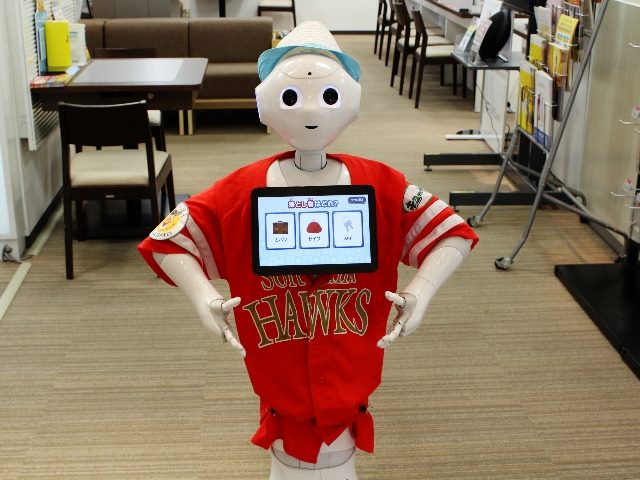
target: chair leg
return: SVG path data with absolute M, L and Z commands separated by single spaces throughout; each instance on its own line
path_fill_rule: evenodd
M 81 241 L 85 240 L 85 233 L 83 213 L 83 200 L 75 200 L 76 224 L 76 236 L 77 240 Z
M 419 104 L 420 97 L 423 79 L 424 70 L 425 64 L 423 60 L 421 58 L 418 71 L 418 75 L 416 87 L 415 106 L 415 108 L 418 108 Z
M 152 134 L 154 139 L 155 145 L 156 150 L 161 151 L 166 151 L 166 139 L 164 127 L 163 122 L 158 125 L 153 125 L 151 128 Z
M 410 81 L 408 97 L 410 99 L 412 98 L 414 85 L 415 81 L 416 68 L 417 62 L 416 55 L 414 55 L 413 58 L 410 75 Z
M 385 66 L 387 66 L 389 61 L 390 51 L 390 47 L 392 40 L 392 35 L 391 26 L 390 24 L 387 39 L 387 43 L 385 61 Z
M 405 50 L 404 52 L 403 50 L 402 63 L 400 75 L 399 95 L 402 95 L 404 82 L 406 67 L 406 65 L 408 57 L 409 52 Z
M 453 63 L 452 65 L 453 69 L 453 92 L 454 96 L 457 96 L 457 85 L 457 63 Z
M 296 14 L 295 8 L 293 11 L 292 9 L 293 21 L 294 27 L 298 26 L 297 25 Z
M 172 170 L 168 175 L 166 180 L 166 184 L 169 202 L 169 206 L 171 211 L 175 209 L 176 205 L 176 201 L 174 189 L 173 175 Z
M 160 215 L 164 217 L 165 215 L 167 199 L 167 194 L 166 183 L 162 185 L 161 189 L 160 210 Z
M 382 24 L 381 29 L 379 40 L 379 44 L 377 48 L 378 58 L 379 59 L 383 58 L 382 57 L 382 52 L 384 43 L 384 39 L 386 34 L 387 29 L 387 25 L 386 22 Z
M 64 229 L 65 260 L 66 272 L 66 278 L 70 280 L 74 278 L 73 265 L 72 236 L 73 223 L 72 222 L 72 206 L 70 197 L 68 193 L 63 195 L 63 207 Z
M 160 218 L 160 214 L 158 202 L 158 193 L 154 185 L 150 201 L 151 199 L 151 205 L 152 225 L 159 225 L 161 220 Z
M 462 95 L 463 99 L 466 99 L 467 93 L 467 68 L 463 66 L 462 69 Z
M 381 27 L 381 23 L 379 19 L 379 18 L 378 19 L 376 23 L 376 27 L 374 41 L 374 52 L 372 53 L 376 54 L 378 51 L 378 44 L 380 33 Z M 380 12 L 379 11 L 378 16 L 380 16 Z
M 440 85 L 443 86 L 444 84 L 445 73 L 444 64 L 441 64 L 440 67 Z

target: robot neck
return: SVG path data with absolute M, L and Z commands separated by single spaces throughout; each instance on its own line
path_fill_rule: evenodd
M 326 151 L 322 150 L 305 151 L 297 150 L 295 152 L 294 163 L 297 168 L 302 171 L 311 172 L 319 171 L 325 168 L 327 165 Z

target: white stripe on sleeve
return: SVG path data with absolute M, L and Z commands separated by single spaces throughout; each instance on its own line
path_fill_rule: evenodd
M 209 277 L 211 279 L 219 279 L 220 277 L 216 262 L 206 239 L 200 228 L 190 215 L 186 222 L 186 226 L 202 256 L 203 261 Z
M 422 213 L 416 220 L 406 236 L 401 257 L 403 259 L 413 243 L 418 236 L 428 224 L 432 220 L 448 206 L 443 200 L 437 200 L 427 208 Z
M 409 255 L 410 265 L 418 269 L 418 258 L 423 249 L 435 241 L 441 236 L 457 225 L 464 223 L 464 220 L 459 215 L 455 214 L 447 218 L 442 222 L 428 235 L 417 243 L 411 250 Z
M 200 253 L 197 248 L 193 241 L 181 233 L 179 233 L 170 239 L 170 241 L 183 248 L 196 257 L 200 260 L 202 260 Z

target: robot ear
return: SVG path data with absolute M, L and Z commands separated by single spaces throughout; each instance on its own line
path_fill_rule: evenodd
M 259 119 L 262 124 L 269 126 L 265 117 L 264 119 L 262 104 L 261 100 L 263 99 L 262 93 L 264 88 L 263 83 L 261 83 L 255 88 L 256 102 Z

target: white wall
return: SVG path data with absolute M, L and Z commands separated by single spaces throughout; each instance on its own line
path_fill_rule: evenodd
M 301 22 L 307 20 L 317 20 L 323 22 L 331 31 L 374 31 L 376 23 L 377 5 L 376 0 L 296 0 L 297 21 Z M 245 17 L 255 16 L 257 12 L 258 0 L 226 0 L 227 16 Z M 184 5 L 189 8 L 193 17 L 218 16 L 218 0 L 182 0 Z M 273 12 L 272 16 L 274 20 L 274 28 L 291 30 L 292 26 L 291 14 Z

